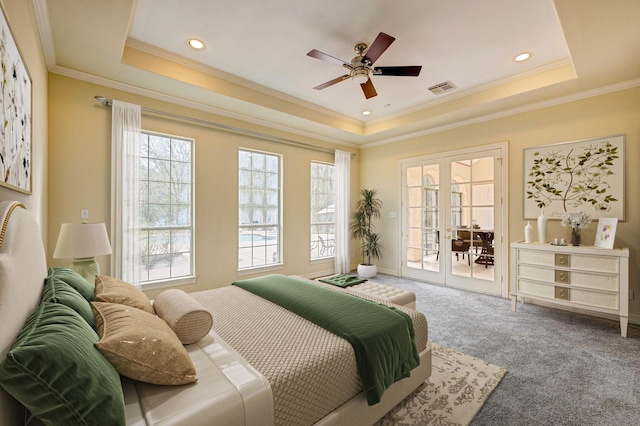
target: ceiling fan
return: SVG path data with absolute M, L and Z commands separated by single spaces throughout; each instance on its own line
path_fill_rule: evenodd
M 308 56 L 330 63 L 342 66 L 348 69 L 349 73 L 331 80 L 313 88 L 316 90 L 321 90 L 340 82 L 350 78 L 359 82 L 364 94 L 367 99 L 377 96 L 377 93 L 370 78 L 371 75 L 402 76 L 419 76 L 422 66 L 398 66 L 374 67 L 373 65 L 386 50 L 395 40 L 395 38 L 384 33 L 380 32 L 370 47 L 365 43 L 359 43 L 355 45 L 355 51 L 357 55 L 349 63 L 314 49 L 307 53 Z

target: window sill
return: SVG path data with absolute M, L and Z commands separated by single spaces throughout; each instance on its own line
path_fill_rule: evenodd
M 142 284 L 140 288 L 144 291 L 148 291 L 170 287 L 175 287 L 184 285 L 195 284 L 198 278 L 195 274 L 194 276 L 190 276 L 173 279 L 155 281 L 147 283 Z
M 275 271 L 284 269 L 284 263 L 280 263 L 278 264 L 255 267 L 243 269 L 239 269 L 237 272 L 238 276 L 242 276 L 251 275 L 259 273 Z
M 332 257 L 327 257 L 312 259 L 310 259 L 310 264 L 317 264 L 334 262 L 335 260 L 335 256 L 330 256 Z

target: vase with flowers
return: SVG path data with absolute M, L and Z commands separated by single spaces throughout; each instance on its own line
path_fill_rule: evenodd
M 586 228 L 591 221 L 590 215 L 583 211 L 577 212 L 567 212 L 563 213 L 561 220 L 561 226 L 571 226 L 571 243 L 575 246 L 579 246 L 581 242 L 581 235 L 582 229 Z

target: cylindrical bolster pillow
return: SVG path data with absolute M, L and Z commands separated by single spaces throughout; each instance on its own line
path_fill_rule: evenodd
M 202 305 L 182 290 L 176 289 L 171 289 L 163 292 L 156 297 L 153 305 L 158 316 L 160 317 L 172 328 L 179 339 L 184 344 L 189 344 L 197 342 L 207 334 L 212 327 L 213 321 L 211 313 L 205 309 Z

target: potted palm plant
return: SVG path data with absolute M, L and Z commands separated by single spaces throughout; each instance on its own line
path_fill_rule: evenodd
M 377 273 L 376 265 L 372 263 L 372 258 L 379 259 L 383 247 L 378 234 L 374 232 L 374 227 L 372 221 L 373 218 L 381 218 L 382 201 L 376 197 L 377 190 L 362 189 L 360 193 L 361 197 L 352 216 L 352 221 L 350 225 L 350 232 L 352 237 L 359 240 L 361 249 L 362 261 L 358 266 L 358 275 L 364 278 L 369 278 L 374 277 Z

